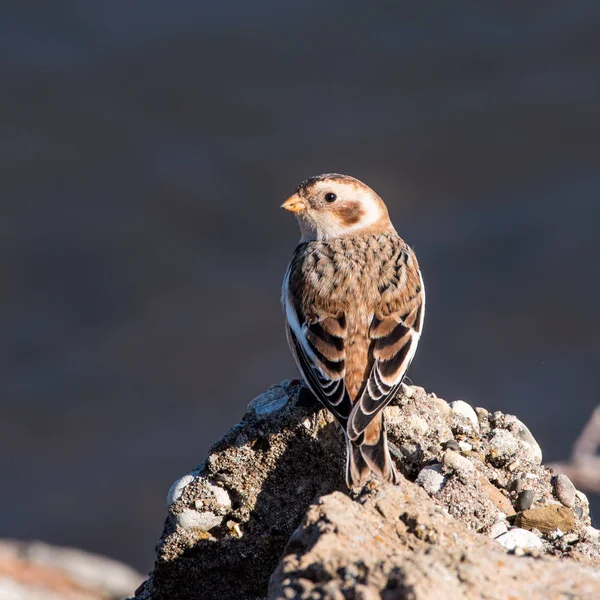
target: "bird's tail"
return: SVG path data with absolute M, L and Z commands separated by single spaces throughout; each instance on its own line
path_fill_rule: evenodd
M 347 445 L 346 478 L 346 482 L 349 488 L 363 487 L 373 472 L 380 479 L 396 484 L 399 479 L 390 454 L 382 411 L 369 425 L 365 431 L 362 443 L 358 444 L 346 437 Z

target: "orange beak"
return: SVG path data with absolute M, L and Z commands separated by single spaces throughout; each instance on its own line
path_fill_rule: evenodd
M 299 213 L 306 209 L 306 205 L 296 192 L 286 200 L 280 207 L 284 209 L 293 213 Z

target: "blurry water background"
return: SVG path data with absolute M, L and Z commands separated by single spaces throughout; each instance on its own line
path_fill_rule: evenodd
M 409 377 L 440 396 L 518 414 L 538 439 L 548 461 L 564 458 L 599 397 L 600 119 L 600 3 L 594 1 L 527 3 L 370 2 L 346 1 L 102 2 L 6 2 L 0 9 L 0 165 L 2 190 L 0 228 L 0 367 L 2 410 L 0 425 L 0 535 L 39 539 L 103 552 L 148 570 L 166 511 L 165 496 L 172 481 L 203 460 L 209 445 L 241 417 L 249 400 L 272 384 L 297 375 L 285 342 L 279 300 L 281 278 L 299 234 L 294 219 L 277 208 L 301 179 L 326 170 L 350 173 L 372 185 L 386 200 L 399 233 L 417 250 L 429 294 L 425 333 Z

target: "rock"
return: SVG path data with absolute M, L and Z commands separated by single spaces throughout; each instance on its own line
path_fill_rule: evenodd
M 0 540 L 0 598 L 6 600 L 120 600 L 135 589 L 143 581 L 143 577 L 127 565 L 106 557 L 86 552 L 78 549 L 54 546 L 39 541 L 27 542 L 12 540 Z
M 569 544 L 573 544 L 579 541 L 579 535 L 575 533 L 569 533 L 571 534 L 564 535 L 562 539 L 564 543 Z
M 526 529 L 536 528 L 545 533 L 549 533 L 559 528 L 562 532 L 568 532 L 572 531 L 575 525 L 575 521 L 573 513 L 565 507 L 556 505 L 548 505 L 542 507 L 526 510 L 518 514 L 515 521 L 516 526 Z
M 524 511 L 528 509 L 532 506 L 534 498 L 534 494 L 533 490 L 523 490 L 518 494 L 517 503 L 517 509 L 520 511 Z
M 483 489 L 492 501 L 498 510 L 508 516 L 514 515 L 515 513 L 514 509 L 509 499 L 496 487 L 484 478 L 482 477 L 480 481 Z
M 523 491 L 524 491 L 524 485 L 525 485 L 523 480 L 519 478 L 512 481 L 510 487 L 511 491 L 513 491 L 519 494 Z
M 554 480 L 554 492 L 559 501 L 566 507 L 571 508 L 575 505 L 576 494 L 576 490 L 574 486 L 567 476 L 563 474 L 558 474 Z
M 215 498 L 217 503 L 222 506 L 229 508 L 232 504 L 231 499 L 227 491 L 221 487 L 214 485 L 210 483 L 207 483 L 207 487 L 209 491 L 213 494 Z
M 471 451 L 473 448 L 471 444 L 467 442 L 463 441 L 458 441 L 458 445 L 461 451 L 466 453 Z
M 390 447 L 400 475 L 397 487 L 373 479 L 360 493 L 349 493 L 344 482 L 345 443 L 338 425 L 297 380 L 276 386 L 252 402 L 244 418 L 211 448 L 207 459 L 172 489 L 168 514 L 158 546 L 155 568 L 136 594 L 136 600 L 237 600 L 276 599 L 411 598 L 417 600 L 436 598 L 506 598 L 507 582 L 514 597 L 559 599 L 572 591 L 572 581 L 577 581 L 577 593 L 600 598 L 600 575 L 590 565 L 600 562 L 600 551 L 586 511 L 577 522 L 569 508 L 551 504 L 552 486 L 550 472 L 527 458 L 528 449 L 509 427 L 519 427 L 510 415 L 495 414 L 482 433 L 440 399 L 415 385 L 384 410 Z M 517 544 L 499 521 L 515 512 L 505 490 L 518 479 L 546 509 L 568 511 L 574 524 L 571 531 L 580 537 L 576 545 L 545 536 L 542 548 L 534 542 Z M 534 553 L 539 559 L 505 554 L 507 548 L 476 532 L 493 532 L 518 554 Z M 558 556 L 574 554 L 581 563 L 544 557 L 545 553 Z M 569 521 L 561 512 L 558 524 L 563 528 Z M 513 518 L 527 520 L 530 509 Z M 588 506 L 579 497 L 575 506 Z
M 459 443 L 455 440 L 453 438 L 442 443 L 442 447 L 447 450 L 460 451 L 460 447 Z
M 474 464 L 467 458 L 452 450 L 447 450 L 442 457 L 442 463 L 447 469 L 459 472 L 468 475 L 474 474 Z
M 507 524 L 503 521 L 499 521 L 492 526 L 490 530 L 490 537 L 495 538 L 500 537 L 498 536 L 502 535 L 508 531 Z
M 576 506 L 573 508 L 573 512 L 576 518 L 578 519 L 582 519 L 584 515 L 584 511 L 582 507 L 578 506 Z
M 179 526 L 185 529 L 194 530 L 201 532 L 206 532 L 215 527 L 219 526 L 223 522 L 223 517 L 216 515 L 210 511 L 200 512 L 190 509 L 185 509 L 176 515 L 176 521 Z
M 489 429 L 489 412 L 485 408 L 479 407 L 475 407 L 475 412 L 477 416 L 480 431 L 483 433 L 487 432 Z
M 417 498 L 406 481 L 395 487 L 387 485 L 363 492 L 355 502 L 340 491 L 324 496 L 309 509 L 303 521 L 290 540 L 281 560 L 271 578 L 267 597 L 271 600 L 286 598 L 327 599 L 355 598 L 354 591 L 360 589 L 363 598 L 408 598 L 415 600 L 485 598 L 492 600 L 503 600 L 508 597 L 559 600 L 570 594 L 576 579 L 578 595 L 592 598 L 600 589 L 600 575 L 597 570 L 573 562 L 506 554 L 507 548 L 542 552 L 542 541 L 528 531 L 512 530 L 495 540 L 462 530 L 460 524 L 435 510 L 433 502 L 423 492 Z M 295 594 L 286 596 L 287 590 L 293 590 Z
M 594 542 L 596 542 L 600 541 L 600 530 L 597 529 L 591 526 L 589 526 L 585 528 L 585 532 L 586 536 Z
M 492 457 L 504 460 L 509 460 L 517 454 L 519 447 L 517 439 L 508 431 L 503 429 L 500 429 L 495 431 L 490 441 L 490 445 L 492 452 Z
M 174 502 L 180 498 L 183 492 L 184 488 L 192 482 L 197 474 L 191 472 L 176 480 L 171 486 L 168 492 L 167 499 L 167 504 L 169 508 Z
M 507 550 L 512 551 L 518 548 L 525 550 L 530 550 L 540 548 L 543 546 L 542 541 L 533 533 L 524 529 L 514 528 L 509 531 L 495 538 L 495 541 L 504 546 Z
M 446 479 L 442 472 L 441 464 L 433 464 L 422 469 L 416 479 L 416 483 L 422 487 L 428 494 L 432 495 L 440 491 L 445 483 Z
M 458 400 L 450 403 L 450 407 L 455 413 L 460 415 L 468 420 L 476 431 L 479 431 L 479 421 L 476 413 L 474 409 L 467 403 L 461 400 Z
M 249 403 L 248 408 L 255 411 L 256 415 L 262 418 L 264 418 L 279 410 L 286 405 L 289 399 L 286 389 L 287 382 L 282 382 L 282 384 L 273 386 L 266 392 L 255 398 Z
M 533 463 L 538 465 L 542 463 L 542 452 L 540 447 L 528 428 L 518 419 L 511 415 L 505 415 L 505 423 L 506 425 L 517 440 L 519 440 L 526 450 L 525 455 L 526 459 Z
M 423 436 L 428 432 L 429 426 L 426 420 L 421 417 L 417 415 L 411 415 L 409 420 L 409 424 L 416 434 Z
M 446 416 L 451 414 L 452 410 L 450 406 L 446 401 L 441 398 L 435 397 L 429 397 L 428 400 L 432 406 L 436 408 L 442 416 Z M 424 393 L 425 392 L 422 388 L 418 388 Z

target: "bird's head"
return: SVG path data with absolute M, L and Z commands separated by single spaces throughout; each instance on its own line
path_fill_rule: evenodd
M 282 204 L 283 208 L 295 214 L 299 223 L 303 241 L 318 240 L 323 241 L 354 233 L 379 233 L 394 230 L 384 203 L 374 191 L 362 182 L 350 176 L 337 174 L 324 174 L 309 178 L 300 184 L 295 193 Z

